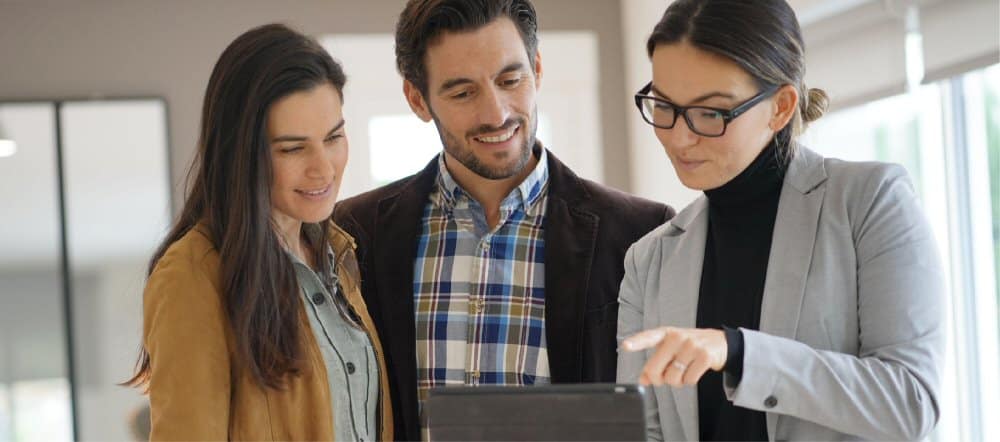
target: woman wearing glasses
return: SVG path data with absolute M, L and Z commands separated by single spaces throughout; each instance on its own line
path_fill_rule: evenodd
M 653 80 L 635 96 L 642 118 L 651 124 L 683 185 L 705 193 L 668 223 L 648 234 L 628 251 L 620 295 L 619 334 L 623 349 L 619 357 L 618 380 L 655 385 L 647 436 L 664 440 L 919 439 L 929 434 L 939 417 L 938 392 L 944 346 L 942 273 L 933 238 L 905 171 L 899 166 L 880 163 L 854 163 L 825 158 L 795 142 L 805 125 L 821 116 L 828 100 L 822 91 L 805 87 L 803 44 L 795 14 L 784 0 L 678 0 L 671 4 L 648 40 Z
M 393 436 L 387 372 L 379 340 L 360 293 L 360 280 L 353 239 L 330 220 L 349 154 L 342 109 L 345 76 L 340 65 L 313 39 L 275 23 L 255 28 L 238 37 L 223 51 L 211 74 L 204 100 L 198 156 L 191 173 L 195 180 L 181 215 L 153 257 L 144 296 L 143 346 L 137 372 L 129 385 L 146 386 L 150 395 L 151 440 L 391 440 Z

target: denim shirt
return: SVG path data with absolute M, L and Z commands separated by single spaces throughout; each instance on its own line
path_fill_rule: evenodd
M 312 331 L 315 337 L 326 366 L 333 412 L 335 440 L 371 441 L 377 438 L 379 385 L 378 365 L 371 341 L 343 298 L 336 273 L 332 268 L 321 277 L 306 264 L 290 253 L 293 262 Z M 328 248 L 331 263 L 335 262 L 332 249 Z

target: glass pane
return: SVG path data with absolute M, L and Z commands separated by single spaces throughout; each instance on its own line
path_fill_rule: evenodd
M 14 440 L 27 442 L 40 441 L 72 440 L 72 422 L 70 409 L 64 405 L 70 401 L 69 382 L 65 377 L 18 382 L 14 384 L 12 390 L 14 414 Z
M 984 88 L 984 107 L 986 128 L 986 144 L 987 148 L 990 179 L 991 210 L 994 258 L 994 277 L 1000 276 L 1000 66 L 994 66 L 986 71 L 983 76 Z M 995 282 L 997 304 L 1000 305 L 1000 282 Z
M 995 271 L 994 278 L 1000 277 L 1000 65 L 996 65 L 986 71 L 983 76 L 985 95 L 984 109 L 985 115 L 986 131 L 990 180 L 992 227 Z M 1000 305 L 1000 281 L 995 279 L 997 305 Z M 1000 326 L 997 333 L 1000 334 Z
M 1000 274 L 1000 65 L 996 65 L 985 70 L 978 76 L 983 88 L 983 105 L 985 137 L 985 146 L 987 150 L 987 157 L 989 174 L 991 210 L 991 230 L 993 239 L 994 283 L 994 290 L 998 306 L 1000 303 L 1000 283 L 997 279 Z M 1000 334 L 1000 326 L 997 333 Z
M 0 396 L 0 439 L 18 441 L 37 437 L 46 440 L 72 440 L 72 425 L 69 419 L 71 409 L 67 362 L 66 323 L 64 313 L 61 260 L 60 216 L 55 133 L 55 107 L 49 103 L 0 104 L 0 139 L 10 140 L 16 146 L 11 155 L 0 157 L 0 206 L 4 212 L 0 219 L 0 297 L 0 385 L 6 385 Z M 43 409 L 53 414 L 32 420 L 22 417 Z M 29 388 L 37 381 L 47 382 L 45 389 Z
M 998 242 L 1000 238 L 1000 219 L 997 215 L 1000 208 L 1000 64 L 966 75 L 962 78 L 966 138 L 969 161 L 968 175 L 970 208 L 969 227 L 972 282 L 975 294 L 971 319 L 976 337 L 974 352 L 979 374 L 978 396 L 981 409 L 983 435 L 996 434 L 1000 429 L 1000 422 L 990 416 L 1000 415 L 1000 355 L 1000 327 L 998 319 Z
M 13 420 L 11 403 L 13 398 L 10 395 L 6 384 L 0 383 L 0 441 L 7 441 L 12 439 L 12 420 Z
M 66 102 L 61 109 L 67 216 L 67 231 L 72 287 L 73 327 L 79 438 L 83 440 L 130 440 L 129 419 L 145 401 L 138 390 L 115 385 L 130 377 L 140 344 L 142 321 L 142 293 L 147 262 L 166 231 L 170 217 L 165 108 L 161 99 L 108 101 Z

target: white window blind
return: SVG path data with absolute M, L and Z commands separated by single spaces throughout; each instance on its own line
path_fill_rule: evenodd
M 921 31 L 923 35 L 925 70 L 924 82 L 927 83 L 947 78 L 995 64 L 1000 62 L 1000 3 L 995 0 L 949 0 L 935 2 L 921 8 Z
M 831 96 L 833 108 L 842 108 L 897 94 L 905 90 L 906 80 L 904 40 L 905 32 L 902 19 L 895 17 L 878 1 L 871 1 L 811 23 L 804 24 L 802 32 L 806 45 L 806 84 L 826 91 Z
M 803 24 L 803 37 L 806 43 L 807 66 L 806 85 L 826 90 L 831 96 L 833 109 L 849 107 L 900 93 L 906 89 L 906 65 L 904 16 L 909 0 L 871 0 Z M 919 29 L 923 38 L 924 84 L 997 63 L 1000 56 L 1000 7 L 996 0 L 912 0 L 919 10 Z

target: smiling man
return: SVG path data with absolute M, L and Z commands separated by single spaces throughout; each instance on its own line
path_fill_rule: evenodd
M 406 98 L 416 116 L 436 125 L 444 149 L 420 173 L 337 204 L 334 215 L 337 222 L 356 238 L 366 302 L 383 339 L 390 379 L 397 438 L 420 438 L 419 404 L 430 387 L 451 385 L 525 385 L 574 382 L 614 382 L 616 366 L 617 297 L 626 249 L 641 236 L 671 218 L 674 212 L 667 206 L 630 196 L 576 176 L 535 138 L 537 123 L 536 99 L 543 76 L 541 56 L 537 49 L 537 23 L 534 8 L 527 0 L 409 0 L 396 27 L 396 56 Z

